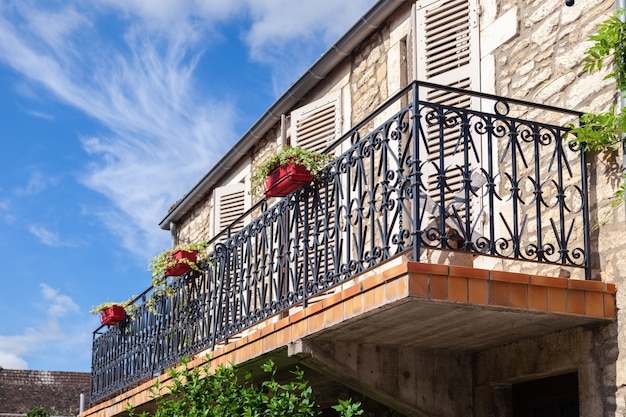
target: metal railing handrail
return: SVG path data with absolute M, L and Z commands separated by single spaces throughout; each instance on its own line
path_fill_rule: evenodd
M 578 118 L 579 112 L 415 81 L 380 106 L 329 147 L 327 153 L 346 142 L 351 145 L 324 169 L 322 177 L 268 206 L 266 200 L 259 201 L 231 224 L 230 228 L 259 209 L 259 215 L 233 234 L 228 227 L 213 237 L 214 249 L 203 273 L 193 271 L 171 283 L 174 296 L 157 299 L 156 315 L 144 305 L 137 306 L 135 319 L 123 330 L 112 328 L 94 332 L 94 354 L 92 374 L 92 402 L 177 362 L 182 356 L 210 348 L 269 317 L 308 300 L 395 255 L 412 249 L 414 260 L 420 260 L 426 250 L 456 250 L 519 261 L 529 261 L 554 267 L 589 269 L 589 232 L 585 158 L 576 148 L 563 145 L 568 128 L 549 121 L 541 122 L 508 116 L 512 105 L 536 108 Z M 481 97 L 505 108 L 491 112 L 421 100 L 419 88 L 444 90 L 452 94 Z M 371 127 L 373 119 L 393 110 L 383 123 Z M 478 141 L 484 141 L 485 154 L 477 153 Z M 144 301 L 149 295 L 149 289 L 135 299 Z

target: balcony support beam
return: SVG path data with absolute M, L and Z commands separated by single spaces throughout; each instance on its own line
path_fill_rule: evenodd
M 407 416 L 424 417 L 436 414 L 441 416 L 458 417 L 471 416 L 472 381 L 471 376 L 471 355 L 463 352 L 449 352 L 420 350 L 414 348 L 383 345 L 365 345 L 352 342 L 340 342 L 321 340 L 298 340 L 289 345 L 289 354 L 295 356 L 302 365 L 337 381 L 358 392 Z

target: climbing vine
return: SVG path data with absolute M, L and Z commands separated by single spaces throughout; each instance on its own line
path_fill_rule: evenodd
M 591 73 L 602 70 L 606 66 L 610 72 L 603 79 L 614 79 L 620 94 L 626 94 L 626 24 L 621 18 L 626 14 L 626 10 L 620 9 L 613 16 L 601 23 L 596 33 L 588 38 L 594 43 L 585 53 L 583 70 Z M 610 152 L 617 151 L 626 141 L 626 107 L 617 112 L 614 104 L 608 111 L 597 113 L 586 113 L 580 119 L 580 127 L 570 129 L 570 133 L 576 136 L 574 140 L 582 145 L 583 150 L 606 151 Z M 618 205 L 626 199 L 626 182 L 622 182 L 615 194 L 614 206 Z M 626 181 L 626 173 L 622 177 Z

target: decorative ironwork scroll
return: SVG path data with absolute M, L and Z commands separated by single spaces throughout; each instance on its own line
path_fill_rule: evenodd
M 398 254 L 409 253 L 418 261 L 428 250 L 447 250 L 578 268 L 588 268 L 588 214 L 584 155 L 565 141 L 565 123 L 576 121 L 579 113 L 424 83 L 413 83 L 396 95 L 327 150 L 338 155 L 319 178 L 277 202 L 236 233 L 224 232 L 202 274 L 192 271 L 172 284 L 174 296 L 158 299 L 153 311 L 138 301 L 134 319 L 124 327 L 97 330 L 93 339 L 92 401 L 97 401 L 179 362 L 182 357 L 209 349 L 259 322 L 299 304 L 306 305 L 311 298 Z

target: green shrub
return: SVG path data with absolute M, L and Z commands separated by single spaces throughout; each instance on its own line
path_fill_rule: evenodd
M 214 373 L 210 373 L 210 365 L 189 369 L 184 365 L 180 371 L 171 370 L 172 384 L 163 390 L 157 381 L 151 393 L 157 403 L 155 412 L 146 411 L 137 414 L 133 406 L 128 407 L 129 417 L 169 417 L 174 416 L 197 417 L 248 417 L 271 416 L 313 417 L 319 416 L 321 412 L 309 384 L 304 378 L 304 372 L 298 369 L 292 372 L 294 379 L 286 383 L 280 383 L 275 379 L 276 371 L 275 364 L 270 360 L 261 367 L 269 377 L 261 384 L 253 384 L 251 373 L 247 374 L 242 382 L 238 379 L 236 366 L 220 366 Z M 361 415 L 360 403 L 353 403 L 350 399 L 339 403 L 335 408 L 341 417 L 347 417 Z
M 25 412 L 26 416 L 29 417 L 49 417 L 50 415 L 45 409 L 44 407 L 38 406 L 26 411 Z

